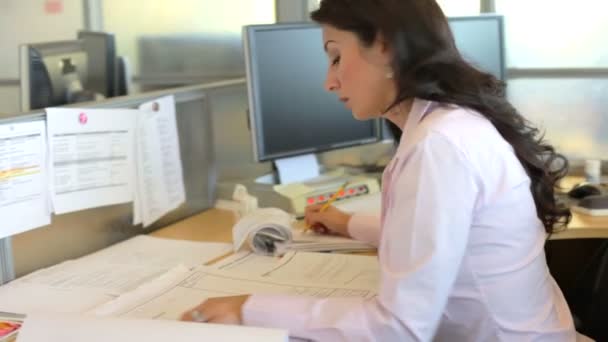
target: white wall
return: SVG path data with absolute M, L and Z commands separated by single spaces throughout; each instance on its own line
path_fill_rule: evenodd
M 144 2 L 138 1 L 116 0 L 103 0 L 103 14 L 104 30 L 116 34 L 117 50 L 119 54 L 127 57 L 131 63 L 134 73 L 138 72 L 137 38 L 142 35 L 193 33 L 202 33 L 240 35 L 242 26 L 248 24 L 275 23 L 275 11 L 274 0 L 148 0 Z
M 0 86 L 0 117 L 4 115 L 12 114 L 16 113 L 20 111 L 19 86 Z
M 82 29 L 84 22 L 82 0 L 0 0 L 0 52 L 0 80 L 14 80 L 19 78 L 18 48 L 20 44 L 62 40 L 75 38 L 77 30 Z M 18 94 L 18 86 L 9 87 L 3 86 L 0 89 L 0 112 L 14 112 L 18 99 L 15 99 L 15 94 Z
M 30 43 L 70 39 L 76 38 L 76 31 L 83 27 L 83 9 L 82 0 L 47 0 L 43 1 L 31 0 L 1 0 L 0 5 L 0 52 L 0 78 L 18 78 L 18 45 L 25 43 Z M 62 3 L 63 10 L 58 13 L 47 13 L 45 3 Z

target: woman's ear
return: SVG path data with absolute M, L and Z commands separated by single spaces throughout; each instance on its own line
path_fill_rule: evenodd
M 382 35 L 378 34 L 375 40 L 373 45 L 375 53 L 379 60 L 383 65 L 390 66 L 392 62 L 393 58 L 393 51 L 392 47 L 386 40 Z

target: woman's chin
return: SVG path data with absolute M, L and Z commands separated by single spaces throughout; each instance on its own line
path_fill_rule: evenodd
M 353 110 L 352 113 L 353 116 L 356 120 L 363 121 L 371 119 L 375 119 L 376 118 L 380 116 L 377 114 L 373 114 L 366 112 L 361 112 Z

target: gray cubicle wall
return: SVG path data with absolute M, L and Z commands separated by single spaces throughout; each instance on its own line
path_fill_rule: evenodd
M 245 66 L 241 35 L 233 33 L 218 33 L 202 32 L 200 33 L 185 33 L 142 35 L 137 38 L 137 47 L 139 71 L 134 80 L 144 91 L 196 84 L 214 82 L 220 80 L 241 78 L 245 77 Z
M 11 243 L 13 257 L 9 266 L 13 266 L 17 277 L 43 267 L 90 253 L 135 235 L 148 232 L 211 207 L 215 199 L 217 180 L 228 181 L 256 178 L 272 171 L 271 162 L 259 163 L 254 162 L 247 116 L 247 93 L 245 79 L 239 79 L 203 85 L 171 89 L 80 105 L 91 108 L 130 108 L 155 98 L 171 94 L 175 95 L 177 104 L 177 117 L 187 201 L 184 206 L 180 207 L 146 230 L 131 224 L 132 216 L 131 204 L 92 209 L 53 217 L 52 225 L 14 236 Z M 392 145 L 383 143 L 325 152 L 319 156 L 320 162 L 330 167 L 342 164 L 368 164 L 391 153 Z M 40 119 L 44 118 L 43 112 L 33 112 L 22 116 L 0 119 L 0 123 L 11 121 Z M 4 247 L 0 239 L 0 252 Z M 3 260 L 0 253 L 0 269 Z
M 241 82 L 228 87 L 209 89 L 207 93 L 209 100 L 212 115 L 214 138 L 214 146 L 219 180 L 233 180 L 251 178 L 271 172 L 273 167 L 270 162 L 260 163 L 254 162 L 250 130 L 248 126 L 248 117 L 247 113 L 248 107 L 247 92 L 245 78 Z
M 212 115 L 214 138 L 214 147 L 219 181 L 249 180 L 272 172 L 272 162 L 258 163 L 254 161 L 253 151 L 247 113 L 248 107 L 246 82 L 243 78 L 240 82 L 236 81 L 229 86 L 223 87 L 216 87 L 207 90 Z M 329 168 L 346 164 L 350 165 L 373 164 L 381 161 L 392 155 L 393 145 L 391 141 L 325 152 L 318 155 L 319 162 Z
M 82 256 L 138 234 L 148 232 L 206 209 L 213 205 L 217 173 L 214 159 L 212 125 L 209 102 L 206 93 L 210 89 L 219 89 L 243 82 L 227 82 L 179 88 L 79 105 L 78 107 L 97 108 L 134 108 L 144 102 L 166 95 L 174 95 L 176 100 L 178 129 L 186 192 L 186 203 L 157 222 L 151 227 L 144 230 L 141 226 L 132 226 L 132 205 L 128 204 L 103 207 L 62 215 L 53 216 L 51 225 L 14 236 L 8 241 L 12 241 L 12 246 L 14 273 L 18 277 L 40 268 L 49 266 L 65 260 Z M 1 119 L 0 123 L 45 119 L 44 112 L 33 112 L 13 117 Z

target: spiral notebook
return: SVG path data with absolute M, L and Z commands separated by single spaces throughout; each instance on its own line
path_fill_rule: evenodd
M 257 254 L 266 255 L 282 255 L 289 251 L 325 252 L 348 251 L 366 251 L 375 250 L 375 247 L 363 242 L 340 236 L 321 235 L 311 232 L 304 232 L 300 229 L 294 227 L 295 218 L 283 210 L 276 208 L 262 208 L 247 214 L 238 221 L 233 228 L 234 251 L 248 249 Z

